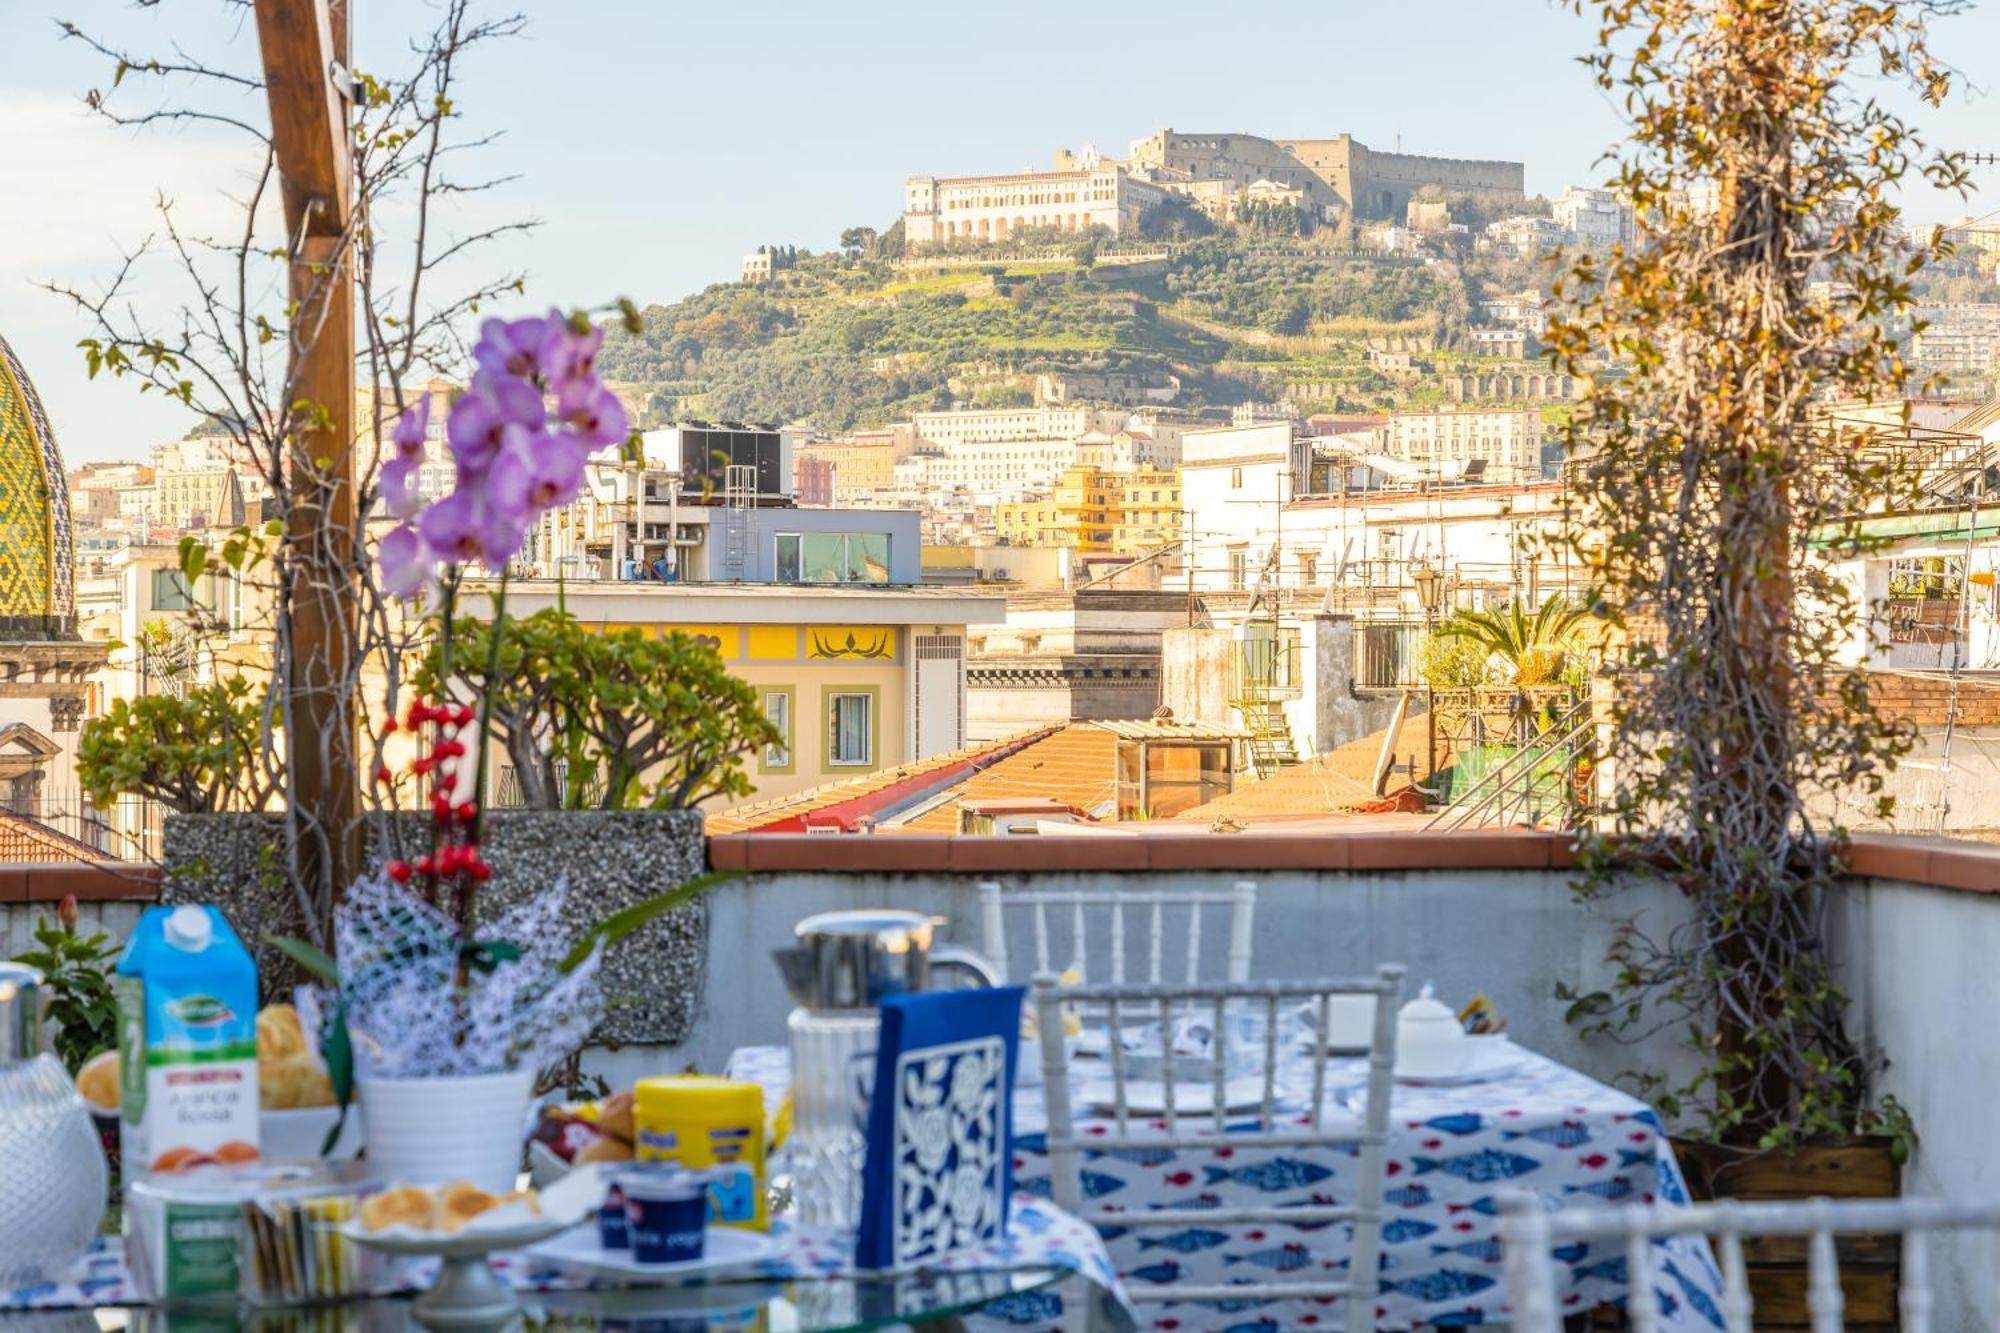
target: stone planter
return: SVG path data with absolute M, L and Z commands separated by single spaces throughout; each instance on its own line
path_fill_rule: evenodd
M 487 812 L 483 850 L 495 874 L 478 894 L 476 911 L 481 918 L 544 890 L 567 874 L 577 934 L 616 912 L 692 878 L 705 869 L 705 823 L 700 811 L 550 811 L 500 810 Z M 162 899 L 167 902 L 212 902 L 222 908 L 258 960 L 261 976 L 282 976 L 286 960 L 268 943 L 274 935 L 303 934 L 301 909 L 283 873 L 282 815 L 169 815 L 164 834 Z M 603 963 L 604 992 L 611 1005 L 595 1039 L 608 1044 L 680 1044 L 690 1035 L 702 991 L 709 914 L 699 901 L 648 924 L 613 949 Z M 370 866 L 397 854 L 415 855 L 428 844 L 429 815 L 408 812 L 371 818 L 364 837 Z

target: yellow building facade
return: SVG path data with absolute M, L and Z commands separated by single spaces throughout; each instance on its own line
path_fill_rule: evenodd
M 1066 468 L 1046 499 L 1000 504 L 995 507 L 995 531 L 1008 545 L 1073 548 L 1081 554 L 1135 556 L 1179 539 L 1182 510 L 1180 481 L 1175 471 L 1116 471 L 1082 465 Z
M 753 784 L 753 801 L 959 749 L 964 743 L 965 626 L 1004 619 L 1004 597 L 937 588 L 800 588 L 775 585 L 662 585 L 526 582 L 509 584 L 509 614 L 526 615 L 560 600 L 585 625 L 658 634 L 679 631 L 710 640 L 732 673 L 756 688 L 761 708 L 786 736 L 783 743 L 751 756 L 744 768 Z

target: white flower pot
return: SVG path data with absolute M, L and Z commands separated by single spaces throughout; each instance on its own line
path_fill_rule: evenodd
M 525 1069 L 493 1074 L 422 1078 L 361 1078 L 355 1083 L 365 1127 L 366 1156 L 372 1172 L 383 1184 L 439 1185 L 464 1179 L 493 1194 L 512 1191 L 519 1174 L 535 1070 Z

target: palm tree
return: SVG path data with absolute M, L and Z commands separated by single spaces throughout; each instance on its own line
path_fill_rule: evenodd
M 1562 673 L 1568 640 L 1588 612 L 1558 595 L 1549 597 L 1531 614 L 1523 601 L 1511 601 L 1504 609 L 1475 612 L 1462 611 L 1438 626 L 1438 636 L 1469 638 L 1506 663 L 1512 670 L 1512 684 L 1521 689 L 1555 681 Z

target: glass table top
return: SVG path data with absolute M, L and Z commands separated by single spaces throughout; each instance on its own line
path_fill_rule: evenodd
M 852 1333 L 910 1325 L 920 1330 L 955 1330 L 960 1319 L 1008 1299 L 1058 1282 L 1071 1275 L 1051 1266 L 1009 1270 L 862 1276 L 820 1280 L 716 1282 L 702 1286 L 520 1292 L 521 1312 L 491 1329 L 543 1333 Z M 425 1329 L 406 1298 L 383 1298 L 305 1309 L 222 1311 L 109 1308 L 0 1313 L 0 1333 L 225 1333 L 400 1333 Z

